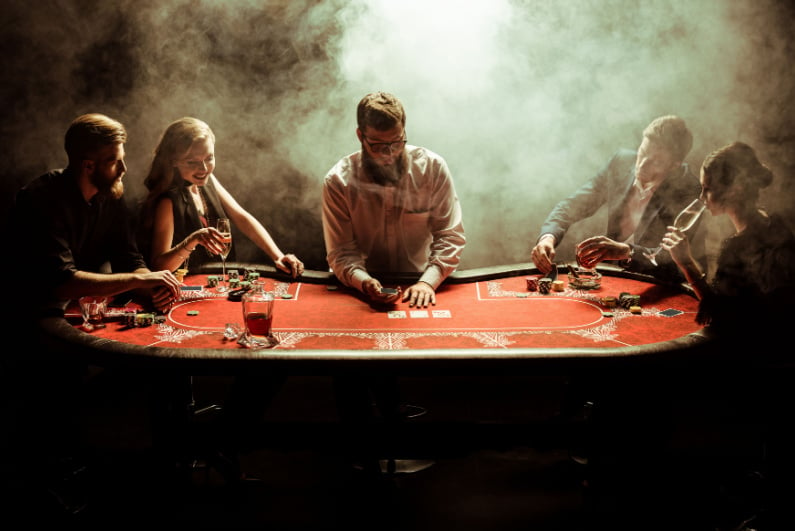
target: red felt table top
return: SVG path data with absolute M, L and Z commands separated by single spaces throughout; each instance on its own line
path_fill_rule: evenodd
M 528 291 L 524 275 L 467 283 L 443 284 L 437 292 L 437 305 L 424 309 L 409 308 L 407 303 L 399 303 L 389 308 L 374 308 L 356 292 L 345 288 L 331 289 L 328 285 L 268 280 L 268 288 L 276 293 L 273 331 L 280 344 L 275 349 L 331 349 L 366 350 L 520 348 L 615 347 L 634 346 L 666 341 L 684 336 L 700 329 L 694 320 L 698 302 L 691 295 L 670 287 L 627 278 L 603 276 L 601 289 L 593 290 L 575 290 L 566 285 L 564 291 L 545 294 Z M 206 286 L 206 274 L 185 278 L 185 284 L 203 287 L 197 291 L 188 290 L 167 315 L 165 322 L 146 327 L 126 327 L 122 321 L 110 321 L 105 329 L 93 331 L 92 335 L 136 345 L 184 348 L 241 349 L 236 341 L 224 340 L 223 331 L 226 323 L 242 324 L 242 305 Z M 622 307 L 608 308 L 601 303 L 601 298 L 609 295 L 617 297 L 623 292 L 640 296 L 641 314 L 634 314 Z M 77 327 L 80 323 L 73 308 L 66 314 Z M 187 315 L 194 309 L 199 315 Z

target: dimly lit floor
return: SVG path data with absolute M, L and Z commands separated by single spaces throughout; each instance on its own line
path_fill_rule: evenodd
M 759 514 L 756 444 L 749 429 L 737 426 L 727 453 L 719 454 L 709 450 L 720 433 L 702 424 L 693 403 L 684 407 L 695 421 L 680 421 L 662 454 L 642 456 L 666 472 L 658 477 L 632 475 L 633 483 L 601 489 L 587 482 L 587 468 L 572 461 L 568 448 L 576 446 L 582 423 L 555 421 L 564 386 L 555 378 L 469 378 L 403 379 L 402 387 L 406 401 L 427 406 L 427 415 L 410 421 L 408 438 L 416 442 L 404 457 L 435 462 L 429 469 L 371 480 L 344 462 L 337 443 L 339 432 L 329 377 L 298 377 L 290 379 L 271 407 L 263 427 L 259 449 L 245 455 L 242 464 L 247 474 L 260 480 L 230 487 L 215 470 L 199 467 L 170 484 L 152 464 L 143 388 L 111 374 L 99 374 L 91 383 L 91 399 L 83 413 L 85 442 L 93 452 L 78 495 L 89 503 L 77 515 L 69 515 L 45 488 L 4 498 L 14 504 L 5 514 L 21 517 L 25 525 L 74 523 L 84 527 L 109 529 L 161 525 L 202 529 L 279 529 L 502 530 L 671 529 L 734 529 L 745 515 Z M 215 400 L 217 379 L 197 380 L 197 397 Z M 766 529 L 757 518 L 757 529 Z M 212 423 L 211 412 L 203 422 Z

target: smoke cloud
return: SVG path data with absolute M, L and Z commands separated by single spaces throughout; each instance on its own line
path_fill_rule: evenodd
M 47 170 L 65 166 L 62 137 L 71 119 L 84 112 L 103 112 L 124 122 L 128 129 L 126 190 L 130 197 L 141 198 L 152 151 L 167 124 L 185 115 L 206 120 L 216 133 L 217 178 L 269 229 L 283 250 L 297 253 L 311 269 L 326 269 L 320 218 L 320 188 L 323 175 L 339 158 L 359 148 L 355 133 L 355 106 L 364 94 L 377 90 L 391 91 L 405 102 L 409 143 L 427 147 L 447 158 L 462 205 L 468 240 L 461 268 L 528 262 L 540 225 L 555 203 L 597 172 L 617 148 L 637 148 L 643 128 L 656 116 L 675 113 L 688 121 L 696 140 L 688 162 L 697 169 L 708 152 L 737 139 L 752 144 L 778 177 L 764 197 L 768 206 L 793 218 L 792 205 L 795 137 L 791 132 L 795 81 L 791 72 L 793 11 L 785 1 L 664 0 L 639 3 L 627 0 L 554 2 L 531 0 L 464 2 L 449 0 L 294 0 L 264 1 L 242 0 L 29 1 L 6 0 L 0 8 L 4 115 L 0 129 L 6 168 L 2 181 L 5 210 L 16 188 Z M 560 246 L 559 257 L 568 259 L 578 239 L 601 232 L 606 224 L 602 213 L 574 228 Z M 268 262 L 264 254 L 238 237 L 238 259 Z M 715 220 L 710 227 L 716 240 L 727 229 Z

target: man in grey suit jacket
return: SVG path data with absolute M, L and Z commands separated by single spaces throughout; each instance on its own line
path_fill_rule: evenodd
M 643 254 L 658 245 L 679 212 L 700 194 L 700 183 L 684 161 L 692 146 L 693 138 L 683 119 L 672 115 L 657 117 L 645 128 L 640 146 L 637 151 L 623 149 L 616 152 L 602 171 L 571 195 L 557 204 L 543 223 L 538 240 L 532 251 L 532 260 L 539 271 L 546 274 L 552 269 L 556 248 L 572 224 L 591 216 L 606 204 L 609 213 L 606 233 L 586 239 L 577 245 L 576 252 L 578 263 L 584 267 L 592 268 L 602 261 L 613 261 L 628 270 L 649 274 L 661 279 L 681 280 L 681 275 L 668 253 L 662 252 L 657 258 L 659 265 L 655 267 Z M 705 266 L 705 245 L 703 232 L 696 227 L 689 232 L 694 255 Z

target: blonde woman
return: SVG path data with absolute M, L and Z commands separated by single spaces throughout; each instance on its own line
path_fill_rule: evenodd
M 223 245 L 223 238 L 215 228 L 215 219 L 226 217 L 245 235 L 271 258 L 278 269 L 296 277 L 304 272 L 304 264 L 295 255 L 283 253 L 263 225 L 237 202 L 214 175 L 215 163 L 215 135 L 206 123 L 196 118 L 184 117 L 170 124 L 162 136 L 155 150 L 151 168 L 144 182 L 149 192 L 143 204 L 141 223 L 143 234 L 141 241 L 142 251 L 153 266 L 174 271 L 188 260 L 193 267 L 215 259 L 212 255 L 218 255 Z M 193 253 L 198 245 L 205 247 L 210 253 Z M 228 259 L 234 261 L 234 246 Z

